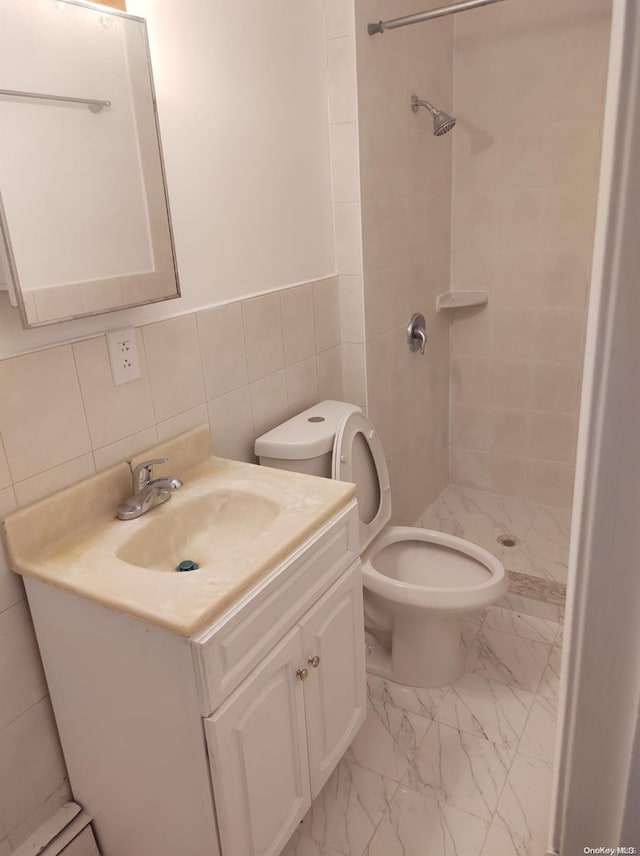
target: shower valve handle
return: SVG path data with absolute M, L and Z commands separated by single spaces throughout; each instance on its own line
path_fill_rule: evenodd
M 414 313 L 411 317 L 406 329 L 406 338 L 411 350 L 417 350 L 419 347 L 421 355 L 424 355 L 427 341 L 425 316 L 419 313 Z

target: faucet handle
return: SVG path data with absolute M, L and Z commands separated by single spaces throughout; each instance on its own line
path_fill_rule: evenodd
M 420 353 L 424 356 L 427 339 L 425 317 L 420 313 L 414 313 L 410 319 L 406 329 L 406 340 L 411 350 L 420 349 Z
M 153 459 L 143 462 L 134 467 L 132 460 L 127 460 L 132 476 L 134 493 L 148 485 L 152 481 L 153 475 L 153 466 L 165 463 L 169 460 L 166 458 Z

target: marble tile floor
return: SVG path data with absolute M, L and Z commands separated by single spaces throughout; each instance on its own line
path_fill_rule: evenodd
M 518 614 L 495 606 L 466 627 L 467 673 L 452 687 L 439 690 L 423 690 L 406 687 L 369 675 L 368 680 L 368 717 L 352 745 L 287 846 L 282 856 L 544 856 L 554 755 L 560 663 L 560 625 L 550 620 Z
M 416 525 L 453 534 L 473 541 L 499 557 L 508 570 L 566 584 L 571 514 L 570 509 L 548 506 L 511 496 L 505 496 L 450 483 L 425 512 Z M 496 541 L 500 535 L 514 536 L 518 543 L 510 548 Z

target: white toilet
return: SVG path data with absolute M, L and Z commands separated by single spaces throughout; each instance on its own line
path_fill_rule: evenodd
M 400 683 L 418 687 L 440 687 L 452 684 L 464 674 L 464 649 L 461 637 L 461 619 L 465 614 L 494 603 L 507 592 L 508 583 L 502 563 L 488 552 L 472 543 L 454 536 L 422 528 L 387 525 L 391 515 L 390 482 L 382 445 L 373 426 L 356 405 L 336 401 L 323 401 L 256 439 L 255 450 L 261 464 L 355 483 L 360 517 L 360 539 L 365 595 L 365 626 L 380 644 L 373 646 L 367 661 L 367 670 Z

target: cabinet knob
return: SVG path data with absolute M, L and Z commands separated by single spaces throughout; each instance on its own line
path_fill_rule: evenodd
M 303 681 L 307 680 L 308 676 L 309 673 L 307 668 L 301 668 L 297 670 L 296 674 L 298 678 L 302 681 Z
M 320 662 L 320 656 L 316 655 L 312 657 L 309 657 L 308 662 L 313 668 L 317 668 L 319 666 Z

